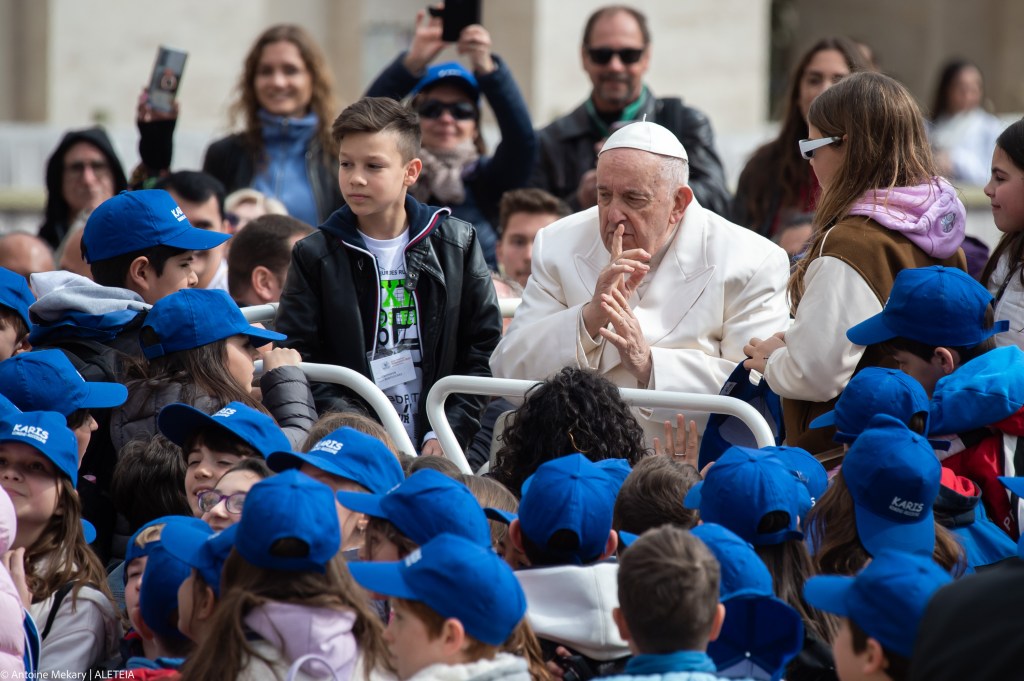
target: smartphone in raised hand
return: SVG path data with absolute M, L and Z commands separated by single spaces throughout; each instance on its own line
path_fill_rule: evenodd
M 446 42 L 457 42 L 463 29 L 470 25 L 481 23 L 481 0 L 445 0 L 443 8 L 429 7 L 430 15 L 442 18 L 442 40 Z
M 183 72 L 187 56 L 186 52 L 163 46 L 159 46 L 148 90 L 148 104 L 156 111 L 171 114 L 174 110 L 174 102 Z

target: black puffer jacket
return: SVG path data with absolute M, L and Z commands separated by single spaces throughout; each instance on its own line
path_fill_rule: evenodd
M 213 142 L 206 150 L 202 170 L 221 181 L 228 193 L 251 186 L 256 173 L 257 155 L 246 143 L 244 135 L 237 133 Z M 337 162 L 327 160 L 315 135 L 305 155 L 307 176 L 315 199 L 319 219 L 323 221 L 344 203 L 338 183 Z
M 451 217 L 449 210 L 428 206 L 407 197 L 405 206 L 410 226 L 410 242 L 406 249 L 406 288 L 417 296 L 422 357 L 422 381 L 414 446 L 419 446 L 430 428 L 425 415 L 426 396 L 437 380 L 450 374 L 490 376 L 489 358 L 501 335 L 501 317 L 490 275 L 472 225 Z M 357 228 L 355 216 L 347 206 L 335 212 L 321 228 L 295 245 L 287 281 L 280 302 L 275 328 L 289 337 L 282 345 L 296 348 L 306 361 L 346 366 L 373 380 L 366 354 L 374 347 L 378 316 L 377 301 L 379 289 L 376 264 Z M 478 428 L 484 398 L 456 394 L 446 401 L 446 414 L 460 444 L 465 448 Z M 313 384 L 318 405 L 331 403 L 335 399 L 356 399 L 352 392 L 334 384 Z
M 657 123 L 671 130 L 682 143 L 688 155 L 690 174 L 689 184 L 701 206 L 728 218 L 731 198 L 726 183 L 723 167 L 715 149 L 713 131 L 707 116 L 697 109 L 687 106 L 678 98 L 657 99 L 648 92 L 634 119 Z M 568 202 L 573 207 L 579 210 L 576 194 L 580 179 L 588 171 L 595 168 L 597 156 L 595 146 L 605 135 L 589 114 L 585 103 L 567 115 L 554 121 L 539 132 L 539 157 L 530 185 L 544 189 Z

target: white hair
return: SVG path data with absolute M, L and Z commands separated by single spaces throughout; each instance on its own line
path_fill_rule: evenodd
M 672 157 L 661 157 L 661 170 L 660 174 L 665 181 L 674 189 L 683 186 L 688 186 L 689 173 L 688 160 Z

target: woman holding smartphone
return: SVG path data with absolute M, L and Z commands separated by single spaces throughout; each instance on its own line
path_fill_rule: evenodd
M 423 172 L 411 191 L 419 201 L 450 207 L 453 215 L 475 225 L 489 267 L 496 269 L 494 250 L 497 241 L 498 207 L 501 196 L 505 191 L 526 185 L 535 159 L 537 145 L 532 123 L 523 98 L 506 64 L 492 52 L 490 33 L 477 23 L 464 28 L 457 43 L 457 52 L 468 59 L 472 73 L 455 61 L 428 67 L 446 45 L 442 38 L 442 20 L 421 10 L 418 14 L 415 33 L 409 50 L 398 56 L 371 84 L 365 95 L 401 99 L 412 93 L 412 105 L 421 118 Z M 489 157 L 480 130 L 480 95 L 487 100 L 496 118 L 502 139 L 493 155 Z
M 336 109 L 331 74 L 322 51 L 305 29 L 295 25 L 282 24 L 270 27 L 260 35 L 246 57 L 231 112 L 234 120 L 242 119 L 243 130 L 212 143 L 205 154 L 203 170 L 219 179 L 229 193 L 248 186 L 284 203 L 290 215 L 312 225 L 318 225 L 342 204 L 337 178 L 337 164 L 330 132 Z

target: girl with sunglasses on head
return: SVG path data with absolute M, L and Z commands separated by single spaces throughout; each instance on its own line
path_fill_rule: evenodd
M 813 232 L 805 255 L 797 262 L 788 287 L 794 318 L 792 325 L 767 339 L 752 339 L 745 349 L 745 367 L 761 372 L 772 389 L 782 397 L 788 444 L 819 454 L 833 448 L 832 428 L 809 430 L 810 421 L 830 409 L 855 372 L 867 366 L 891 366 L 891 359 L 880 344 L 866 347 L 853 344 L 845 335 L 850 327 L 882 311 L 895 278 L 901 269 L 941 265 L 965 269 L 966 265 L 960 246 L 964 238 L 966 213 L 952 186 L 936 173 L 921 111 L 905 87 L 890 77 L 868 71 L 848 76 L 813 100 L 808 113 L 809 138 L 798 143 L 799 153 L 808 159 L 822 188 L 813 221 Z
M 456 45 L 458 53 L 469 59 L 472 73 L 455 61 L 429 66 L 446 45 L 442 38 L 442 20 L 421 10 L 417 15 L 416 29 L 409 50 L 398 56 L 371 84 L 365 95 L 401 99 L 411 94 L 413 107 L 420 116 L 423 170 L 411 193 L 419 201 L 452 208 L 453 216 L 471 223 L 476 229 L 488 265 L 496 271 L 495 251 L 500 197 L 508 190 L 526 186 L 535 159 L 537 144 L 529 112 L 507 64 L 491 52 L 491 35 L 479 24 L 464 28 Z M 491 107 L 501 132 L 501 140 L 493 155 L 489 157 L 480 129 L 480 98 L 482 94 Z

